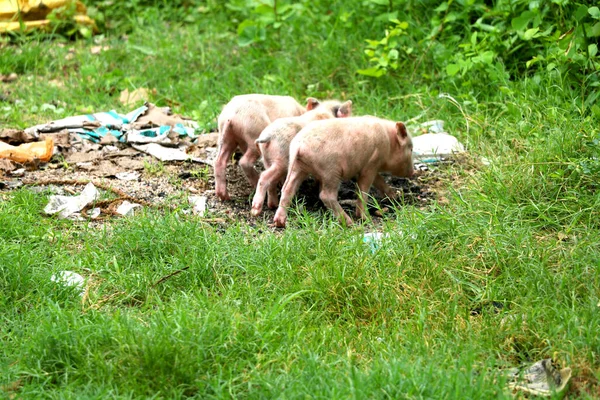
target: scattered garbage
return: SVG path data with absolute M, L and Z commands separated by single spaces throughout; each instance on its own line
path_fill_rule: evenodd
M 188 200 L 190 204 L 193 208 L 192 209 L 193 214 L 201 216 L 204 216 L 207 206 L 207 197 L 205 196 L 190 196 L 189 195 Z
M 465 151 L 464 146 L 453 136 L 447 133 L 444 128 L 444 120 L 427 121 L 416 126 L 412 125 L 408 127 L 413 136 L 413 154 L 415 162 L 415 166 L 417 170 L 429 170 L 426 164 L 437 163 L 444 160 L 450 156 L 457 153 L 461 153 Z
M 101 212 L 101 209 L 98 207 L 91 209 L 88 214 L 89 218 L 92 219 L 96 219 L 100 216 Z
M 508 385 L 511 390 L 518 390 L 537 396 L 549 397 L 555 394 L 562 396 L 566 392 L 571 376 L 571 368 L 565 368 L 561 369 L 550 359 L 544 359 L 535 363 L 531 366 L 523 371 L 521 371 L 517 368 L 513 368 L 507 372 L 510 380 Z
M 44 209 L 45 213 L 50 215 L 58 213 L 59 219 L 64 219 L 73 216 L 77 217 L 76 213 L 80 212 L 84 207 L 99 199 L 99 193 L 94 184 L 90 182 L 84 188 L 80 195 L 76 196 L 68 196 L 56 195 L 50 196 L 49 202 Z
M 25 168 L 18 168 L 20 169 L 13 170 L 11 173 L 12 176 L 15 177 L 23 177 L 25 174 Z
M 132 203 L 126 200 L 121 203 L 121 205 L 117 208 L 116 213 L 125 216 L 129 216 L 134 214 L 134 212 L 135 208 L 140 207 L 142 206 L 140 204 Z
M 146 153 L 153 156 L 161 161 L 174 161 L 197 160 L 183 151 L 178 148 L 171 148 L 162 146 L 156 143 L 150 143 L 143 145 L 133 145 L 133 148 Z
M 126 114 L 119 114 L 114 110 L 70 117 L 35 126 L 25 129 L 25 133 L 37 137 L 42 133 L 48 133 L 61 131 L 65 129 L 72 133 L 77 133 L 82 137 L 96 143 L 100 143 L 102 139 L 109 134 L 123 143 L 129 143 L 128 137 L 130 133 L 132 138 L 137 138 L 141 135 L 150 138 L 167 135 L 171 130 L 180 136 L 196 137 L 195 130 L 199 126 L 195 121 L 176 115 L 172 115 L 169 107 L 157 107 L 153 104 L 148 103 Z
M 41 0 L 0 0 L 0 33 L 5 33 L 14 31 L 40 29 L 47 29 L 51 28 L 51 21 L 48 17 L 53 10 L 68 6 L 75 3 L 75 15 L 72 17 L 75 23 L 88 27 L 94 31 L 98 31 L 95 23 L 87 14 L 87 10 L 85 6 L 81 1 L 65 0 L 39 1 Z
M 431 120 L 433 121 L 428 121 L 421 124 L 420 123 L 420 128 L 426 130 L 426 132 L 431 133 L 441 133 L 445 132 L 444 129 L 444 121 L 442 120 Z
M 128 181 L 137 180 L 139 179 L 141 174 L 138 172 L 121 172 L 123 173 L 119 173 L 115 174 L 115 177 L 120 180 Z
M 382 243 L 384 239 L 388 239 L 390 235 L 379 232 L 372 232 L 370 233 L 365 233 L 363 237 L 363 242 L 369 245 L 372 253 L 374 253 L 378 250 Z
M 0 141 L 0 158 L 8 159 L 20 163 L 27 163 L 36 161 L 47 162 L 51 159 L 54 149 L 54 143 L 52 138 L 47 137 L 44 141 L 27 143 L 22 144 L 18 146 L 13 146 L 7 143 Z
M 425 134 L 412 138 L 413 142 L 413 155 L 416 162 L 427 163 L 438 162 L 444 158 L 457 153 L 461 153 L 465 152 L 464 146 L 453 136 L 446 133 L 432 133 L 430 134 Z
M 80 275 L 74 272 L 70 271 L 61 271 L 51 276 L 51 281 L 57 283 L 70 287 L 74 288 L 80 295 L 83 295 L 85 291 L 85 279 Z

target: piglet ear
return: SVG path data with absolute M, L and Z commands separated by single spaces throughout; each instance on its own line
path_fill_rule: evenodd
M 349 117 L 352 115 L 352 101 L 348 100 L 339 107 L 341 108 L 338 109 L 336 117 L 340 118 Z
M 310 97 L 305 101 L 307 101 L 307 105 L 306 107 L 307 111 L 313 110 L 315 108 L 319 105 L 319 101 L 316 98 Z
M 406 138 L 408 135 L 405 125 L 401 122 L 396 122 L 397 134 L 402 138 Z

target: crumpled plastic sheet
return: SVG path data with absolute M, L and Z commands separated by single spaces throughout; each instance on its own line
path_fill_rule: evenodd
M 125 216 L 129 216 L 134 214 L 136 208 L 141 207 L 141 205 L 136 203 L 132 203 L 126 200 L 121 203 L 121 205 L 117 208 L 116 212 L 121 215 Z
M 427 163 L 436 162 L 440 161 L 443 158 L 448 157 L 454 154 L 466 152 L 464 146 L 460 143 L 456 137 L 446 133 L 428 133 L 412 138 L 413 144 L 413 156 L 415 161 Z
M 193 207 L 192 211 L 194 215 L 204 216 L 206 212 L 207 206 L 207 197 L 205 196 L 189 196 L 188 199 L 189 204 Z
M 73 216 L 85 207 L 100 198 L 100 194 L 96 187 L 90 182 L 84 188 L 80 195 L 76 196 L 68 196 L 56 195 L 50 196 L 49 202 L 44 209 L 45 213 L 50 215 L 58 213 L 59 219 L 64 219 Z
M 459 142 L 457 138 L 447 133 L 444 128 L 444 120 L 433 120 L 424 122 L 416 126 L 411 126 L 413 146 L 413 156 L 416 163 L 437 163 L 454 154 L 466 152 L 463 144 Z
M 51 281 L 65 286 L 74 288 L 80 295 L 83 295 L 85 291 L 85 279 L 81 275 L 76 273 L 72 271 L 61 271 L 51 276 Z
M 554 394 L 564 394 L 571 378 L 571 368 L 558 369 L 554 364 L 552 359 L 544 359 L 535 363 L 520 373 L 518 368 L 509 369 L 508 374 L 511 380 L 508 385 L 510 389 L 526 392 L 538 396 L 549 397 Z
M 65 129 L 93 142 L 98 143 L 109 133 L 123 143 L 151 143 L 172 142 L 168 137 L 169 133 L 174 132 L 180 136 L 187 136 L 192 139 L 196 138 L 195 131 L 198 125 L 195 121 L 180 118 L 181 122 L 170 125 L 162 125 L 158 127 L 142 129 L 136 129 L 136 121 L 150 111 L 160 111 L 167 115 L 171 111 L 167 108 L 157 108 L 149 102 L 144 105 L 126 114 L 120 114 L 113 110 L 105 112 L 68 117 L 45 124 L 38 125 L 25 129 L 25 133 L 37 137 L 42 133 L 51 133 Z
M 135 149 L 146 153 L 162 161 L 182 161 L 189 160 L 197 162 L 206 163 L 205 160 L 193 157 L 186 153 L 182 150 L 178 148 L 164 147 L 157 143 L 151 143 L 147 144 L 139 145 L 134 144 L 133 147 Z

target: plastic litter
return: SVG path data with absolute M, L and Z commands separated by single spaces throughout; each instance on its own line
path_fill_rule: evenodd
M 44 162 L 48 162 L 52 157 L 54 150 L 54 143 L 52 138 L 46 137 L 44 141 L 25 143 L 18 146 L 14 146 L 0 141 L 0 159 L 3 158 L 11 160 L 20 163 L 26 163 L 38 160 Z
M 189 203 L 193 206 L 192 212 L 196 215 L 202 216 L 205 214 L 207 206 L 207 197 L 205 196 L 189 196 L 188 199 Z
M 126 200 L 121 203 L 121 205 L 117 208 L 116 212 L 121 215 L 125 216 L 129 216 L 134 214 L 134 212 L 135 208 L 140 207 L 141 207 L 141 205 L 136 203 L 132 203 Z
M 96 219 L 100 216 L 101 212 L 101 209 L 99 208 L 92 208 L 88 214 L 88 215 L 90 219 Z
M 423 163 L 439 162 L 442 159 L 457 153 L 461 153 L 465 152 L 464 146 L 453 136 L 446 133 L 431 133 L 418 136 L 412 138 L 413 144 L 413 154 L 415 161 Z
M 183 151 L 177 148 L 170 148 L 162 146 L 156 143 L 148 143 L 150 144 L 138 145 L 132 145 L 135 149 L 149 154 L 162 161 L 178 161 L 193 160 L 193 158 Z
M 11 175 L 15 177 L 23 177 L 25 174 L 25 168 L 20 168 L 11 172 Z
M 97 31 L 95 23 L 92 19 L 87 16 L 87 10 L 85 6 L 81 1 L 65 0 L 0 0 L 0 33 L 4 33 L 14 31 L 18 31 L 23 28 L 27 31 L 38 28 L 46 29 L 51 27 L 51 20 L 46 18 L 53 10 L 62 7 L 75 3 L 75 15 L 72 17 L 77 24 L 90 27 L 93 31 Z
M 120 173 L 116 173 L 115 177 L 120 180 L 129 181 L 138 180 L 141 174 L 138 172 L 124 172 Z
M 510 389 L 523 391 L 538 396 L 549 397 L 555 394 L 563 395 L 565 393 L 570 381 L 571 375 L 571 369 L 567 368 L 559 369 L 551 359 L 544 359 L 535 363 L 523 371 L 519 371 L 518 367 L 507 371 L 511 381 L 508 385 Z
M 420 125 L 421 128 L 426 130 L 426 132 L 431 133 L 440 133 L 445 132 L 444 129 L 444 121 L 442 120 L 431 120 L 433 121 L 428 121 L 421 124 Z
M 85 279 L 80 275 L 74 272 L 70 271 L 61 271 L 51 276 L 51 281 L 57 283 L 61 284 L 64 286 L 72 287 L 81 295 L 83 295 L 85 290 Z
M 379 249 L 382 244 L 383 240 L 389 238 L 389 234 L 387 234 L 379 232 L 373 232 L 369 233 L 365 233 L 363 237 L 363 242 L 369 245 L 372 253 L 374 253 Z
M 141 136 L 152 138 L 168 134 L 171 130 L 181 136 L 188 136 L 195 139 L 195 129 L 199 127 L 196 122 L 177 115 L 172 115 L 169 107 L 157 107 L 150 103 L 146 104 L 126 114 L 119 114 L 114 110 L 70 117 L 35 126 L 25 129 L 25 133 L 37 137 L 42 133 L 56 132 L 65 129 L 72 133 L 77 133 L 83 138 L 99 143 L 109 134 L 121 142 L 129 142 L 128 135 L 132 134 L 132 139 L 137 140 Z
M 86 206 L 99 199 L 100 194 L 95 186 L 90 182 L 84 188 L 80 195 L 76 196 L 68 196 L 56 195 L 50 196 L 49 202 L 44 209 L 45 213 L 50 215 L 58 213 L 59 218 L 62 219 L 70 217 L 82 210 Z

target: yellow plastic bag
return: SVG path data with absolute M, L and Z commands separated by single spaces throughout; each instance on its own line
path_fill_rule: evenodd
M 26 31 L 36 28 L 49 26 L 50 20 L 46 18 L 53 10 L 70 4 L 75 2 L 76 8 L 76 14 L 73 18 L 77 24 L 88 26 L 96 30 L 95 22 L 87 16 L 87 10 L 84 4 L 77 0 L 0 0 L 0 33 L 20 30 L 22 25 Z
M 0 142 L 0 158 L 5 158 L 20 163 L 30 162 L 38 159 L 43 162 L 47 162 L 52 158 L 54 147 L 53 138 L 47 137 L 44 141 L 27 143 L 17 146 L 13 146 L 3 142 Z

